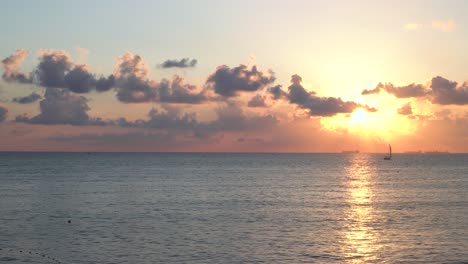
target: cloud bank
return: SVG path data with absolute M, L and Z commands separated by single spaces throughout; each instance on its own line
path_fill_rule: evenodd
M 318 97 L 315 92 L 308 92 L 302 85 L 302 78 L 298 75 L 291 75 L 291 84 L 288 88 L 288 92 L 283 91 L 280 87 L 274 87 L 268 90 L 274 98 L 286 98 L 290 103 L 294 104 L 303 109 L 307 109 L 310 116 L 333 116 L 342 113 L 350 113 L 358 108 L 362 108 L 370 112 L 375 112 L 377 109 L 351 101 L 344 101 L 340 98 L 332 97 Z
M 465 82 L 459 85 L 457 82 L 451 81 L 440 76 L 435 76 L 427 85 L 421 84 L 414 84 L 414 83 L 404 86 L 397 87 L 390 83 L 383 84 L 379 83 L 374 89 L 362 91 L 362 95 L 379 94 L 381 90 L 393 95 L 397 98 L 424 98 L 433 103 L 433 104 L 446 105 L 464 105 L 468 104 L 468 82 Z

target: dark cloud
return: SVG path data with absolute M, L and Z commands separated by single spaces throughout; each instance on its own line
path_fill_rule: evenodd
M 32 103 L 42 98 L 38 93 L 34 92 L 26 96 L 22 97 L 16 97 L 12 99 L 12 103 L 13 102 L 21 104 L 25 104 Z
M 265 102 L 266 99 L 265 96 L 260 96 L 262 95 L 258 94 L 251 98 L 247 105 L 250 107 L 265 107 L 267 106 Z
M 122 102 L 129 103 L 154 102 L 157 97 L 157 84 L 149 78 L 149 69 L 140 56 L 128 52 L 118 58 L 114 71 L 114 75 L 116 79 L 117 98 Z
M 109 90 L 114 86 L 115 82 L 113 75 L 112 75 L 107 78 L 101 76 L 98 80 L 95 75 L 89 71 L 89 65 L 78 65 L 74 64 L 69 55 L 64 51 L 46 51 L 40 56 L 39 61 L 40 61 L 35 72 L 38 81 L 41 86 L 48 88 L 60 88 L 67 89 L 75 93 L 87 93 L 94 89 L 101 92 Z
M 413 113 L 411 105 L 411 103 L 406 103 L 408 104 L 403 105 L 401 108 L 397 109 L 397 113 L 401 115 L 412 115 Z
M 384 89 L 388 92 L 386 93 L 392 94 L 397 98 L 407 98 L 418 97 L 422 97 L 426 96 L 429 92 L 424 86 L 425 85 L 411 83 L 413 84 L 411 84 L 406 86 L 396 87 L 390 84 L 384 85 L 383 84 L 383 89 Z
M 87 111 L 89 110 L 86 97 L 74 95 L 67 90 L 55 88 L 47 88 L 44 98 L 40 103 L 40 114 L 31 118 L 24 116 L 15 117 L 17 122 L 23 122 L 35 124 L 58 124 L 81 125 L 88 125 L 90 121 Z
M 373 112 L 377 111 L 376 109 L 371 107 L 354 102 L 350 101 L 344 101 L 340 98 L 330 97 L 319 97 L 315 95 L 315 92 L 307 92 L 301 84 L 302 80 L 301 76 L 295 75 L 291 76 L 291 84 L 288 88 L 289 92 L 287 95 L 289 102 L 297 105 L 301 108 L 308 110 L 311 116 L 333 116 L 340 113 L 349 113 L 353 112 L 356 108 L 363 108 L 368 111 Z
M 64 51 L 45 51 L 39 58 L 39 63 L 35 72 L 35 74 L 41 86 L 49 88 L 65 88 L 65 76 L 73 67 L 73 63 L 69 55 Z
M 163 112 L 153 109 L 149 112 L 149 120 L 144 123 L 145 127 L 165 129 L 188 130 L 192 130 L 196 128 L 199 124 L 196 118 L 196 113 L 185 113 L 181 115 L 179 111 L 171 110 L 167 110 Z
M 65 87 L 73 92 L 78 93 L 88 93 L 96 85 L 96 81 L 95 76 L 88 71 L 85 65 L 77 65 L 65 75 L 64 80 L 64 87 Z
M 184 58 L 180 60 L 167 60 L 160 65 L 160 67 L 165 68 L 184 68 L 195 67 L 197 63 L 197 60 L 195 59 L 190 60 L 189 58 Z
M 207 84 L 214 89 L 215 93 L 227 97 L 232 97 L 238 95 L 238 92 L 243 91 L 259 91 L 275 81 L 274 73 L 270 70 L 263 72 L 258 70 L 256 66 L 253 66 L 250 70 L 246 65 L 242 65 L 232 68 L 224 65 L 217 68 L 217 69 L 207 80 Z
M 131 77 L 118 79 L 116 83 L 117 93 L 117 97 L 119 101 L 126 103 L 136 103 L 151 102 L 156 100 L 157 96 L 157 90 L 155 85 L 149 80 L 143 80 L 133 76 Z
M 134 54 L 128 52 L 117 58 L 117 62 L 113 74 L 107 77 L 102 76 L 99 78 L 89 70 L 89 65 L 76 65 L 66 51 L 53 50 L 51 51 L 42 51 L 39 57 L 39 62 L 36 68 L 33 72 L 37 83 L 46 88 L 57 88 L 66 89 L 76 93 L 87 93 L 93 90 L 103 92 L 115 88 L 117 92 L 117 97 L 119 101 L 127 103 L 155 102 L 199 104 L 208 100 L 205 90 L 197 93 L 195 85 L 185 84 L 183 78 L 176 75 L 172 81 L 164 79 L 159 83 L 150 78 L 148 66 L 144 62 L 141 56 Z M 17 77 L 19 76 L 18 69 L 21 62 L 27 56 L 27 52 L 23 50 L 19 50 L 13 55 L 5 59 L 3 62 L 5 68 L 4 79 L 11 81 L 21 81 Z
M 432 101 L 434 104 L 447 105 L 463 105 L 468 104 L 468 81 L 458 86 L 456 82 L 450 81 L 442 77 L 438 76 L 432 79 L 430 86 L 432 90 Z
M 158 86 L 159 90 L 159 101 L 167 103 L 184 103 L 195 104 L 202 103 L 208 99 L 204 91 L 196 92 L 196 86 L 184 83 L 184 79 L 177 75 L 175 75 L 171 83 L 169 80 L 164 79 L 160 82 Z
M 8 81 L 15 81 L 25 83 L 31 83 L 34 79 L 42 86 L 48 88 L 59 88 L 68 89 L 76 93 L 86 93 L 95 88 L 99 91 L 103 91 L 111 88 L 104 88 L 103 82 L 105 78 L 100 78 L 100 87 L 96 87 L 97 83 L 95 76 L 89 72 L 87 65 L 75 65 L 71 59 L 67 52 L 58 50 L 46 51 L 42 51 L 39 57 L 39 62 L 36 68 L 31 75 L 35 78 L 27 77 L 23 74 L 18 72 L 18 68 L 21 63 L 27 56 L 27 51 L 23 50 L 17 50 L 13 55 L 3 60 L 5 71 L 3 78 Z M 109 87 L 109 81 L 106 86 Z
M 381 86 L 380 82 L 379 85 L 378 85 L 373 89 L 365 89 L 360 93 L 363 95 L 378 94 L 379 94 L 381 89 L 380 84 Z
M 95 75 L 89 71 L 89 65 L 75 65 L 67 52 L 59 50 L 46 51 L 42 51 L 39 57 L 39 62 L 33 73 L 29 74 L 35 78 L 27 77 L 18 71 L 19 66 L 27 55 L 26 50 L 18 50 L 11 56 L 2 61 L 5 69 L 3 79 L 11 82 L 32 83 L 33 81 L 46 88 L 56 88 L 67 89 L 75 93 L 87 93 L 94 89 L 98 91 L 106 91 L 110 89 L 114 86 L 115 80 L 112 75 L 107 78 L 103 77 L 97 80 Z
M 18 49 L 13 54 L 6 58 L 2 60 L 2 64 L 4 69 L 4 72 L 2 76 L 2 79 L 8 82 L 31 83 L 33 79 L 29 76 L 27 76 L 19 71 L 22 63 L 28 56 L 28 52 L 23 49 Z
M 376 94 L 380 93 L 381 90 L 383 90 L 390 94 L 394 95 L 397 98 L 403 98 L 422 97 L 426 96 L 429 92 L 425 87 L 424 85 L 419 84 L 415 84 L 413 83 L 406 86 L 395 87 L 393 84 L 389 83 L 384 84 L 380 83 L 373 89 L 371 90 L 363 90 L 361 94 L 363 95 Z
M 179 76 L 175 75 L 171 81 L 164 79 L 159 83 L 149 77 L 149 69 L 140 56 L 131 53 L 127 53 L 118 58 L 117 64 L 114 70 L 115 80 L 117 92 L 117 96 L 120 101 L 128 103 L 133 103 L 159 101 L 166 103 L 178 103 L 197 104 L 205 102 L 208 99 L 204 91 L 196 92 L 196 86 L 185 83 L 184 79 Z
M 268 91 L 272 96 L 273 99 L 276 100 L 287 98 L 288 94 L 283 90 L 281 85 L 277 85 L 273 87 L 270 87 L 268 90 Z
M 115 79 L 114 75 L 110 75 L 108 78 L 101 76 L 100 78 L 96 80 L 95 85 L 96 90 L 100 92 L 108 91 L 109 90 L 115 86 Z
M 7 116 L 8 110 L 7 108 L 0 106 L 0 122 L 1 122 L 5 121 Z
M 373 94 L 378 94 L 382 89 L 388 93 L 391 94 L 398 98 L 424 97 L 435 104 L 446 105 L 463 105 L 468 104 L 468 81 L 458 86 L 457 82 L 451 81 L 440 76 L 438 76 L 433 78 L 428 86 L 421 84 L 414 84 L 414 83 L 404 86 L 397 87 L 390 83 L 383 84 L 379 83 L 373 90 L 363 90 L 362 95 Z

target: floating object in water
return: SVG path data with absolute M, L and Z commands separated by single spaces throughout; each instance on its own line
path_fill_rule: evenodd
M 71 223 L 71 220 L 66 221 L 69 223 Z

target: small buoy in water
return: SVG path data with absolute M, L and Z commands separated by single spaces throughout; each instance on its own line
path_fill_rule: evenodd
M 69 223 L 71 223 L 71 220 L 66 221 Z

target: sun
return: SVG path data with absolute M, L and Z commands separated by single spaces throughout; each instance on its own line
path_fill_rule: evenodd
M 353 125 L 361 125 L 366 123 L 367 121 L 367 112 L 363 109 L 361 108 L 352 113 L 351 117 L 350 118 L 350 124 Z

